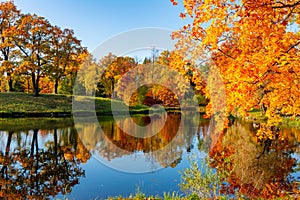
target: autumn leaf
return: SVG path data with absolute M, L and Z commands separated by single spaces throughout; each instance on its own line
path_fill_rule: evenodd
M 294 0 L 281 2 L 275 1 L 241 1 L 232 0 L 228 1 L 216 1 L 184 0 L 183 4 L 187 18 L 193 22 L 184 25 L 182 29 L 174 32 L 172 37 L 178 40 L 176 45 L 177 49 L 184 58 L 188 58 L 197 63 L 202 60 L 212 60 L 209 71 L 216 71 L 215 75 L 219 74 L 223 82 L 225 89 L 226 96 L 223 100 L 226 104 L 226 115 L 236 115 L 243 118 L 247 117 L 247 111 L 252 108 L 260 108 L 268 119 L 267 123 L 270 130 L 263 129 L 268 138 L 272 137 L 270 132 L 271 127 L 279 125 L 285 116 L 296 116 L 300 115 L 300 92 L 296 83 L 299 79 L 299 67 L 300 59 L 299 55 L 300 35 L 299 29 L 292 30 L 288 27 L 299 25 L 300 17 L 297 13 L 299 12 L 300 6 L 299 2 Z M 212 105 L 210 116 L 217 110 L 220 104 L 217 99 L 222 99 L 221 94 L 208 88 L 205 89 L 207 95 L 211 100 L 217 102 Z M 277 132 L 271 131 L 273 135 Z M 218 79 L 213 79 L 212 84 L 213 82 Z

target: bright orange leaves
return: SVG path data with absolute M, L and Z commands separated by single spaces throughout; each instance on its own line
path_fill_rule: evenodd
M 55 93 L 58 93 L 58 83 L 62 81 L 65 76 L 69 78 L 74 75 L 78 69 L 79 61 L 77 58 L 85 49 L 81 46 L 81 42 L 74 35 L 74 31 L 69 29 L 62 30 L 58 27 L 53 25 L 46 19 L 35 14 L 25 14 L 20 12 L 16 7 L 12 1 L 0 2 L 0 17 L 1 21 L 0 26 L 0 58 L 5 61 L 0 65 L 0 75 L 6 74 L 8 78 L 9 91 L 25 91 L 20 88 L 27 87 L 27 91 L 34 91 L 36 96 L 38 96 L 40 90 L 45 91 L 41 86 L 41 80 L 48 80 L 47 84 L 52 85 L 53 82 L 55 86 Z M 31 78 L 31 84 L 26 83 L 26 87 L 24 84 Z M 14 88 L 13 86 L 19 86 Z M 52 91 L 46 90 L 48 92 Z
M 300 115 L 300 92 L 299 88 L 300 70 L 300 58 L 299 54 L 300 38 L 300 34 L 298 26 L 300 21 L 300 2 L 295 0 L 281 1 L 265 1 L 261 0 L 239 1 L 232 0 L 228 1 L 183 0 L 186 15 L 193 22 L 184 26 L 180 31 L 174 32 L 173 37 L 178 39 L 177 47 L 181 54 L 192 59 L 198 65 L 201 61 L 210 60 L 216 68 L 217 72 L 221 77 L 225 88 L 226 96 L 226 113 L 246 117 L 248 110 L 254 107 L 260 107 L 268 118 L 267 122 L 268 126 L 278 125 L 282 120 L 283 116 L 295 116 Z

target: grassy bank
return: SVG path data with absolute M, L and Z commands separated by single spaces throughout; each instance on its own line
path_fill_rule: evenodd
M 38 97 L 33 97 L 32 94 L 20 93 L 16 93 L 12 92 L 10 93 L 0 93 L 0 117 L 14 117 L 12 118 L 21 117 L 71 117 L 73 114 L 81 116 L 89 116 L 95 112 L 99 115 L 109 115 L 112 113 L 111 108 L 111 102 L 115 106 L 118 114 L 125 113 L 128 108 L 123 102 L 115 100 L 111 100 L 106 98 L 96 97 L 85 97 L 81 96 L 75 97 L 76 102 L 76 106 L 72 108 L 72 96 L 67 95 L 42 94 Z M 130 114 L 148 114 L 150 110 L 159 112 L 161 110 L 151 108 L 146 106 L 138 105 L 140 106 L 130 107 Z M 95 103 L 95 108 L 90 107 L 92 101 Z M 167 108 L 171 110 L 175 108 Z
M 32 94 L 9 92 L 11 93 L 0 93 L 0 118 L 11 118 L 34 117 L 46 117 L 50 118 L 67 117 L 72 117 L 73 115 L 84 116 L 88 116 L 92 115 L 96 112 L 97 115 L 112 115 L 111 106 L 111 102 L 115 106 L 118 114 L 124 114 L 128 108 L 123 102 L 106 98 L 96 97 L 87 97 L 79 96 L 75 98 L 77 103 L 75 107 L 72 107 L 72 96 L 68 95 L 42 94 L 38 97 L 33 97 Z M 261 122 L 266 120 L 266 118 L 260 110 L 254 109 L 248 112 L 249 116 L 245 118 L 246 121 Z M 150 110 L 160 113 L 161 109 L 155 109 L 141 105 L 129 108 L 130 114 L 148 114 Z M 283 122 L 283 126 L 289 126 L 300 127 L 300 117 L 293 120 L 287 117 Z M 169 107 L 164 109 L 173 112 L 181 112 L 180 108 Z M 200 113 L 204 113 L 206 107 L 202 106 L 198 108 Z M 95 102 L 95 109 L 89 106 L 91 102 Z M 182 110 L 192 110 L 195 108 L 183 107 Z
M 250 111 L 248 111 L 248 115 L 250 115 L 246 117 L 245 120 L 251 122 L 259 123 L 267 121 L 267 117 L 263 114 L 263 112 L 258 109 L 253 109 Z M 285 117 L 284 116 L 282 121 L 281 126 L 286 127 L 295 127 L 300 128 L 300 118 L 298 117 L 297 117 L 294 119 L 288 116 Z
M 38 129 L 46 130 L 50 130 L 58 128 L 72 127 L 74 124 L 74 122 L 72 118 L 50 118 L 45 117 L 41 118 L 29 118 L 31 119 L 25 118 L 0 118 L 0 131 L 24 131 Z
M 76 101 L 76 106 L 72 106 L 73 97 L 69 95 L 42 94 L 38 97 L 33 97 L 33 94 L 21 93 L 10 92 L 8 93 L 0 93 L 0 117 L 4 118 L 31 117 L 70 117 L 73 115 L 85 116 L 89 116 L 95 113 L 95 111 L 97 115 L 112 115 L 111 106 L 112 103 L 116 109 L 116 113 L 123 114 L 127 112 L 128 108 L 122 101 L 107 99 L 109 98 L 78 96 L 74 97 Z M 155 109 L 147 106 L 141 105 L 130 107 L 129 110 L 130 114 L 148 114 L 150 110 L 156 112 L 163 111 L 159 108 Z M 172 112 L 180 111 L 180 108 L 168 107 L 164 109 Z M 199 112 L 204 114 L 205 110 L 205 107 L 200 107 Z M 192 110 L 195 108 L 185 107 L 184 106 L 183 110 Z M 94 103 L 95 108 L 91 107 Z

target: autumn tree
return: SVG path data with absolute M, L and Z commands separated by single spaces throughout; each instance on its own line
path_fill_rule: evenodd
M 268 118 L 267 127 L 279 124 L 282 120 L 282 116 L 290 115 L 295 117 L 300 114 L 299 100 L 300 95 L 299 84 L 299 54 L 300 34 L 298 26 L 300 22 L 300 2 L 296 0 L 282 1 L 256 1 L 252 0 L 248 1 L 218 1 L 184 0 L 183 3 L 186 11 L 179 15 L 183 18 L 188 18 L 193 21 L 186 25 L 179 31 L 173 33 L 173 37 L 178 39 L 177 47 L 181 50 L 182 55 L 193 58 L 195 63 L 199 63 L 206 59 L 212 60 L 225 86 L 226 96 L 223 101 L 226 101 L 226 112 L 228 116 L 230 113 L 244 117 L 249 109 L 256 107 L 260 108 Z M 273 137 L 271 132 L 267 137 Z M 170 1 L 177 4 L 174 0 Z M 217 96 L 213 98 L 221 98 Z
M 75 73 L 78 69 L 80 64 L 80 60 L 78 57 L 85 49 L 81 46 L 81 42 L 74 35 L 74 31 L 69 29 L 61 30 L 58 26 L 53 26 L 51 32 L 51 37 L 50 41 L 51 47 L 49 54 L 49 58 L 51 63 L 48 66 L 47 73 L 54 82 L 54 93 L 57 94 L 58 92 L 58 85 L 62 78 Z
M 7 1 L 9 2 L 1 2 L 0 5 L 0 45 L 1 63 L 0 72 L 2 75 L 5 71 L 8 82 L 8 91 L 13 91 L 13 80 L 12 76 L 16 66 L 15 65 L 13 61 L 13 51 L 15 48 L 15 46 L 12 40 L 10 33 L 11 30 L 15 30 L 14 29 L 16 25 L 16 22 L 20 16 L 20 12 L 16 7 L 12 1 Z
M 176 50 L 170 51 L 166 50 L 164 51 L 163 51 L 159 54 L 158 59 L 156 63 L 160 65 L 167 66 L 172 70 L 176 71 L 179 75 L 186 79 L 186 82 L 190 84 L 190 88 L 186 88 L 185 87 L 186 91 L 182 90 L 182 93 L 184 93 L 184 97 L 187 98 L 193 98 L 193 94 L 201 94 L 203 93 L 203 89 L 205 84 L 200 75 L 200 73 L 199 69 L 192 65 L 191 64 L 188 60 L 183 57 Z M 162 100 L 166 102 L 167 98 L 170 97 L 169 101 L 168 99 L 169 104 L 174 105 L 178 104 L 174 99 L 172 100 L 173 95 L 168 92 L 166 88 L 159 87 L 159 96 L 160 96 L 165 100 Z M 179 85 L 178 86 L 180 87 L 180 83 L 178 83 Z M 157 88 L 156 90 L 153 91 L 157 91 Z
M 166 83 L 171 81 L 169 75 L 172 74 L 175 76 L 174 72 L 178 69 L 174 69 L 171 73 L 172 68 L 170 65 L 170 60 L 172 52 L 167 50 L 163 51 L 157 56 L 158 51 L 154 47 L 152 50 L 152 58 L 145 58 L 143 64 L 139 64 L 134 70 L 127 75 L 123 77 L 117 89 L 121 98 L 127 102 L 130 97 L 130 105 L 141 104 L 151 106 L 154 104 L 163 104 L 166 106 L 175 105 L 179 105 L 178 100 L 175 94 L 167 88 L 163 86 L 164 80 Z M 137 87 L 136 91 L 132 91 L 134 94 L 124 94 L 122 90 L 127 87 L 133 87 Z M 177 86 L 176 83 L 173 83 L 169 85 Z M 179 81 L 174 77 L 173 77 L 175 82 Z M 172 87 L 173 90 L 176 90 L 175 87 Z
M 162 65 L 168 66 L 170 61 L 170 56 L 171 52 L 167 50 L 166 50 L 164 51 L 163 51 L 159 54 L 157 62 L 158 63 Z
M 32 81 L 34 92 L 34 96 L 39 96 L 39 82 L 41 78 L 46 75 L 46 68 L 49 64 L 50 56 L 50 45 L 49 41 L 51 40 L 50 36 L 52 28 L 51 24 L 45 18 L 34 15 L 27 14 L 23 15 L 17 23 L 17 28 L 14 32 L 14 36 L 13 39 L 16 45 L 19 50 L 20 56 L 20 65 L 18 71 L 22 74 L 30 76 Z
M 34 96 L 38 96 L 40 90 L 39 85 L 41 78 L 48 79 L 48 84 L 54 82 L 54 92 L 58 93 L 58 85 L 61 80 L 66 79 L 75 80 L 76 73 L 78 69 L 80 61 L 79 56 L 85 49 L 81 46 L 81 42 L 74 36 L 74 31 L 69 29 L 62 30 L 56 26 L 52 26 L 48 21 L 48 20 L 35 14 L 22 14 L 16 7 L 12 1 L 0 2 L 0 55 L 1 65 L 0 69 L 1 77 L 7 78 L 8 91 L 13 91 L 13 85 L 16 84 L 19 92 L 23 87 L 28 91 L 30 91 L 29 84 L 25 85 L 22 81 L 30 77 L 32 84 Z M 2 80 L 1 86 L 6 87 Z
M 83 148 L 78 146 L 79 139 L 73 129 L 67 130 L 65 132 L 69 133 L 69 138 L 65 139 L 62 134 L 59 134 L 60 130 L 54 129 L 52 134 L 53 138 L 42 142 L 41 146 L 39 138 L 44 130 L 33 130 L 31 140 L 28 132 L 8 132 L 6 145 L 4 151 L 0 150 L 0 198 L 17 199 L 23 198 L 32 199 L 39 199 L 49 197 L 53 197 L 60 193 L 65 194 L 70 192 L 72 187 L 79 183 L 79 178 L 85 175 L 84 170 L 80 167 L 80 163 L 85 162 L 90 158 L 90 154 Z M 16 135 L 18 142 L 13 146 L 13 135 Z M 67 143 L 69 148 L 65 148 L 64 143 Z M 60 142 L 60 137 L 64 140 Z
M 112 98 L 116 97 L 114 92 L 116 83 L 120 80 L 123 75 L 131 69 L 133 69 L 136 65 L 134 58 L 128 57 L 117 57 L 111 54 L 109 54 L 109 55 L 103 58 L 100 62 L 100 66 L 104 71 L 103 73 L 100 81 L 105 84 L 106 93 Z
M 170 52 L 168 65 L 173 69 L 175 70 L 187 79 L 191 86 L 194 90 L 196 94 L 202 93 L 204 88 L 205 82 L 201 76 L 201 69 L 197 68 L 197 67 L 192 65 L 189 61 L 189 60 L 180 55 L 182 54 L 181 53 L 175 50 L 175 51 Z
M 184 100 L 185 94 L 189 91 L 190 87 L 189 83 L 186 78 L 176 71 L 168 66 L 160 65 L 156 63 L 154 65 L 150 64 L 146 65 L 139 65 L 135 68 L 122 76 L 116 87 L 117 94 L 126 104 L 131 105 L 135 105 L 138 98 L 137 97 L 139 92 L 144 93 L 146 97 L 145 98 L 143 104 L 151 106 L 155 104 L 161 104 L 165 106 L 175 106 L 179 105 L 179 101 Z M 143 92 L 146 88 L 147 92 L 145 93 Z M 136 83 L 137 77 L 139 81 Z
M 75 94 L 80 95 L 95 95 L 95 94 L 100 77 L 101 77 L 102 71 L 95 59 L 89 52 L 85 51 L 79 55 L 78 59 L 82 60 L 81 61 L 80 67 L 77 74 L 77 78 L 76 85 L 74 85 L 74 90 Z

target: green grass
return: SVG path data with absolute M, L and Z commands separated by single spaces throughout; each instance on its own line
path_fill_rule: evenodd
M 68 95 L 42 94 L 38 97 L 33 97 L 32 94 L 10 92 L 8 93 L 0 93 L 0 117 L 70 117 L 74 113 L 85 116 L 95 112 L 98 114 L 104 114 L 111 115 L 111 102 L 115 105 L 119 114 L 125 113 L 128 108 L 123 102 L 99 97 L 94 97 L 76 96 L 75 98 L 77 107 L 72 107 L 72 96 Z M 154 109 L 141 105 L 129 108 L 131 114 L 148 114 L 150 109 L 157 112 L 161 111 L 158 109 Z M 95 109 L 89 105 L 94 102 Z
M 24 131 L 38 129 L 46 129 L 62 128 L 70 126 L 70 127 L 74 125 L 74 122 L 72 118 L 33 118 L 27 119 L 29 118 L 0 118 L 0 132 L 1 130 L 10 131 Z
M 300 128 L 300 118 L 296 118 L 292 120 L 293 119 L 288 118 L 284 118 L 283 121 L 283 126 L 293 127 Z
M 59 95 L 46 95 L 44 94 L 38 97 L 33 97 L 32 94 L 20 93 L 0 93 L 0 112 L 64 112 L 71 111 L 72 107 L 72 100 L 71 96 Z
M 247 120 L 254 121 L 262 121 L 267 120 L 266 116 L 263 114 L 261 110 L 257 109 L 253 109 L 247 112 L 249 115 L 247 118 L 249 119 Z
M 246 119 L 247 121 L 256 122 L 262 122 L 267 120 L 267 118 L 263 113 L 261 110 L 257 109 L 253 109 L 247 112 L 249 115 Z M 281 126 L 286 127 L 293 127 L 300 128 L 300 118 L 298 117 L 294 119 L 290 118 L 292 117 L 285 116 L 287 117 L 283 117 L 283 122 L 282 120 Z

